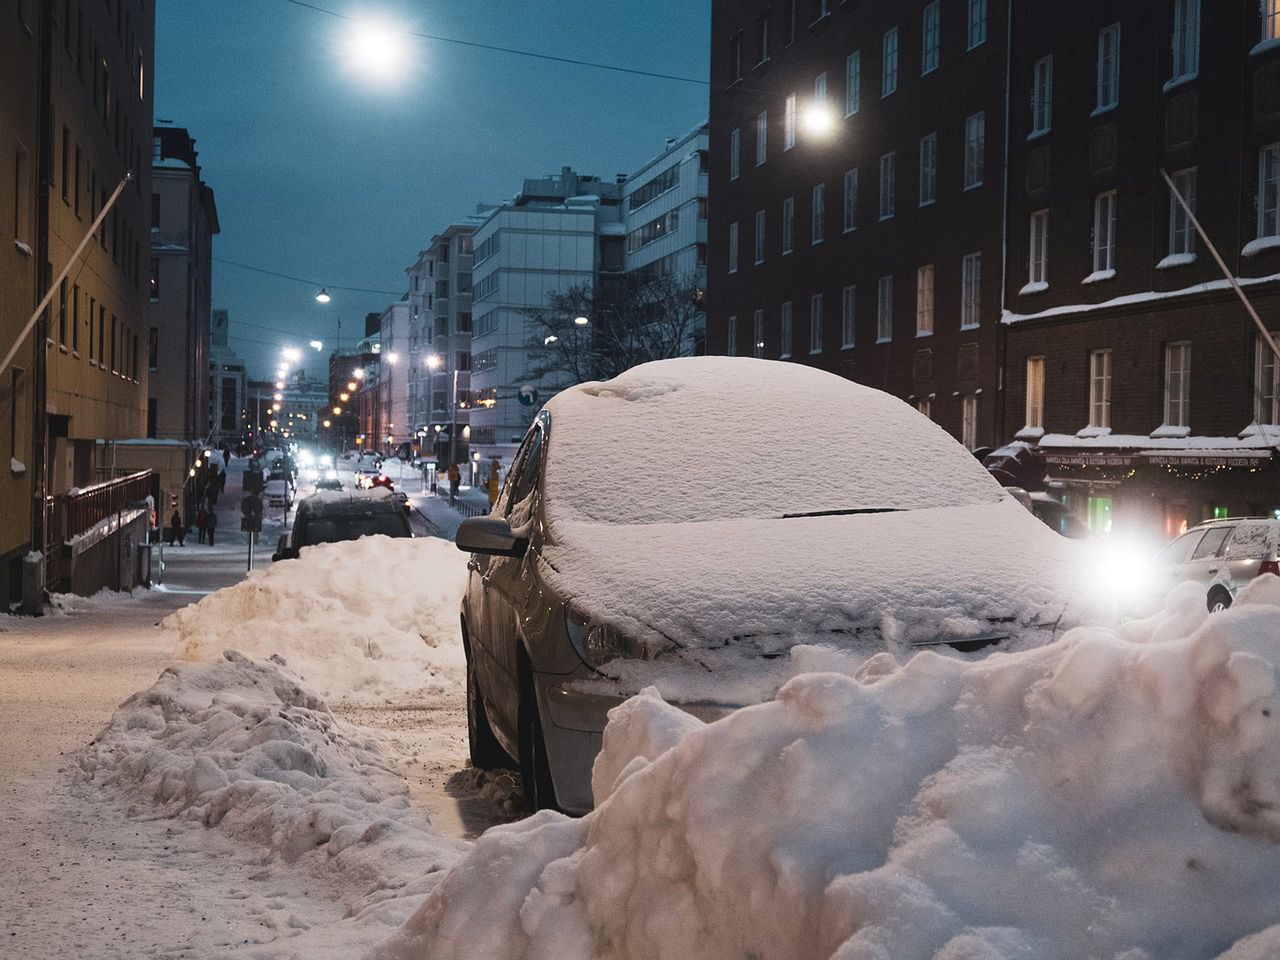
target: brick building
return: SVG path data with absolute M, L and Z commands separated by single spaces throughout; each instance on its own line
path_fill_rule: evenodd
M 1010 432 L 1043 448 L 1050 472 L 1097 532 L 1115 524 L 1172 533 L 1207 516 L 1268 514 L 1280 506 L 1280 476 L 1273 458 L 1279 438 L 1275 360 L 1160 174 L 1167 170 L 1272 330 L 1280 327 L 1280 57 L 1276 3 L 1189 0 L 1091 0 L 1070 6 L 1016 4 L 1013 48 L 1010 179 L 1006 421 Z
M 794 359 L 886 390 L 910 401 L 972 448 L 996 443 L 1001 436 L 998 364 L 1001 304 L 1001 245 L 1007 28 L 1004 5 L 977 0 L 936 0 L 930 3 L 841 3 L 834 0 L 714 0 L 712 16 L 711 154 L 707 352 Z

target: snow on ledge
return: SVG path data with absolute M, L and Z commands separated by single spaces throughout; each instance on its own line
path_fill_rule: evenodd
M 1241 252 L 1243 256 L 1253 256 L 1266 250 L 1280 247 L 1280 236 L 1267 236 L 1265 237 L 1259 237 L 1247 243 Z
M 26 473 L 26 467 L 24 463 L 15 457 L 11 457 L 10 468 L 12 474 L 20 476 Z
M 1090 284 L 1112 279 L 1117 275 L 1115 269 L 1106 269 L 1104 270 L 1098 270 L 1093 272 L 1081 281 L 1082 284 Z
M 1044 427 L 1023 426 L 1015 435 L 1013 439 L 1023 441 L 1038 441 L 1045 433 Z
M 1023 295 L 1034 294 L 1048 290 L 1048 283 L 1044 281 L 1036 281 L 1030 282 L 1023 286 L 1019 291 L 1019 295 Z
M 32 255 L 32 248 L 26 243 L 20 240 L 16 239 L 14 241 L 14 245 L 17 250 L 23 254 L 29 257 Z
M 1151 433 L 1150 437 L 1154 439 L 1169 439 L 1184 438 L 1190 436 L 1190 426 L 1171 426 L 1167 424 L 1163 424 Z
M 1156 269 L 1165 269 L 1193 264 L 1197 259 L 1196 253 L 1178 253 L 1168 255 L 1156 264 Z
M 1255 45 L 1249 52 L 1250 57 L 1258 55 L 1268 50 L 1273 49 L 1280 45 L 1280 37 L 1263 40 Z
M 1079 438 L 1088 439 L 1107 437 L 1111 435 L 1111 428 L 1107 427 L 1102 427 L 1089 425 L 1078 430 L 1075 436 Z
M 1092 312 L 1150 302 L 1174 299 L 1200 294 L 1230 290 L 1232 285 L 1224 279 L 1201 283 L 1176 290 L 1166 291 L 1153 291 L 1124 295 L 1096 303 L 1085 303 L 1061 305 L 1033 313 L 1022 314 L 1007 310 L 1003 312 L 1001 322 L 1008 325 L 1053 317 Z M 1280 273 L 1258 277 L 1237 277 L 1236 280 L 1243 288 L 1280 280 Z M 1280 237 L 1267 239 L 1274 246 L 1280 246 Z

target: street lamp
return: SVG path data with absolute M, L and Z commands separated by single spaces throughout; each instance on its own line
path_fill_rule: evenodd
M 317 351 L 323 351 L 323 342 L 319 340 L 312 340 L 308 343 L 310 347 Z
M 574 318 L 574 323 L 576 326 L 583 327 L 588 325 L 590 321 L 586 316 L 581 316 L 581 315 Z
M 394 352 L 389 352 L 385 358 L 388 364 L 394 364 L 398 363 L 399 359 L 399 355 Z
M 331 302 L 332 297 L 327 292 L 326 288 L 321 288 L 321 290 L 316 294 L 315 299 L 318 303 L 325 304 Z
M 836 120 L 834 112 L 824 101 L 814 101 L 805 109 L 802 120 L 805 131 L 812 137 L 819 139 L 826 139 L 834 132 L 836 125 Z
M 281 355 L 282 359 L 289 363 L 297 363 L 301 361 L 302 357 L 302 353 L 300 349 L 295 347 L 287 347 L 282 350 Z
M 428 354 L 425 360 L 426 366 L 433 371 L 439 369 L 443 363 L 443 359 L 439 354 Z
M 553 343 L 557 342 L 559 339 L 557 335 L 552 334 L 544 338 L 544 346 L 548 346 Z

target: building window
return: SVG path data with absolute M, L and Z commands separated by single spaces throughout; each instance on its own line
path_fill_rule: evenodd
M 784 151 L 794 148 L 796 141 L 797 107 L 797 99 L 796 94 L 792 93 L 785 98 L 784 117 Z
M 964 256 L 962 260 L 962 295 L 960 325 L 961 329 L 971 329 L 980 325 L 981 274 L 982 270 L 980 251 Z
M 761 166 L 766 162 L 767 154 L 768 119 L 766 110 L 759 113 L 757 117 L 756 130 L 756 165 Z
M 1118 103 L 1119 70 L 1120 64 L 1120 24 L 1116 23 L 1100 31 L 1098 37 L 1096 79 L 1096 113 L 1114 108 Z
M 74 153 L 74 170 L 73 174 L 74 184 L 74 191 L 73 208 L 76 216 L 81 217 L 81 198 L 82 194 L 81 179 L 81 172 L 83 163 L 81 147 L 77 144 Z
M 738 319 L 735 315 L 728 318 L 727 335 L 727 343 L 726 352 L 728 356 L 737 356 L 737 329 Z
M 794 197 L 789 197 L 784 200 L 782 210 L 782 254 L 790 254 L 794 248 L 794 237 L 795 203 Z
M 755 264 L 763 263 L 765 256 L 765 236 L 766 216 L 765 211 L 761 210 L 756 212 L 755 221 Z
M 1200 32 L 1200 0 L 1174 0 L 1173 35 L 1172 39 L 1173 55 L 1173 76 L 1170 81 L 1189 79 L 1197 75 L 1198 71 Z
M 845 286 L 842 291 L 842 348 L 846 349 L 855 347 L 856 295 L 856 286 Z
M 1090 351 L 1090 396 L 1089 427 L 1110 429 L 1111 385 L 1111 371 L 1112 351 L 1108 349 Z
M 1183 257 L 1194 256 L 1196 234 L 1191 219 L 1177 199 L 1171 193 L 1170 200 L 1170 218 L 1169 255 Z M 1196 169 L 1190 169 L 1177 172 L 1172 177 L 1176 189 L 1193 213 L 1196 209 Z
M 827 99 L 827 74 L 825 71 L 815 76 L 814 89 L 814 104 L 821 106 L 825 106 Z
M 1044 429 L 1044 419 L 1045 358 L 1041 356 L 1027 357 L 1026 370 L 1025 426 L 1035 429 Z
M 933 333 L 934 325 L 934 264 L 928 264 L 918 268 L 917 275 L 916 336 L 925 336 Z
M 1190 373 L 1191 351 L 1191 342 L 1167 343 L 1165 354 L 1165 391 L 1164 422 L 1165 426 L 1189 426 Z
M 1034 289 L 1044 289 L 1047 285 L 1047 232 L 1048 210 L 1033 212 L 1030 219 L 1030 240 L 1028 274 L 1029 278 L 1028 286 Z
M 740 175 L 740 152 L 741 138 L 740 129 L 736 128 L 731 131 L 729 152 L 730 156 L 730 180 L 736 180 Z
M 69 203 L 70 197 L 70 135 L 69 129 L 65 124 L 62 128 L 61 149 L 61 165 L 60 169 L 61 179 L 60 183 L 61 197 L 64 203 Z
M 937 133 L 932 133 L 920 139 L 919 170 L 919 205 L 924 206 L 934 203 L 936 199 L 937 167 Z
M 729 64 L 729 82 L 737 82 L 743 78 L 742 51 L 743 40 L 741 31 L 730 39 Z
M 968 0 L 967 37 L 967 48 L 971 50 L 985 42 L 987 38 L 987 0 Z
M 1046 133 L 1051 129 L 1052 112 L 1053 58 L 1052 55 L 1039 59 L 1034 65 L 1032 98 L 1032 122 L 1031 137 Z
M 1115 264 L 1116 212 L 1116 191 L 1111 191 L 1098 195 L 1095 199 L 1093 234 L 1093 271 L 1095 276 L 1100 274 L 1113 275 Z
M 860 58 L 860 51 L 855 51 L 847 57 L 846 64 L 845 109 L 845 117 L 851 116 L 859 112 L 860 106 L 861 73 Z
M 818 184 L 813 188 L 812 197 L 812 230 L 811 241 L 813 245 L 823 242 L 825 229 L 825 184 Z
M 757 358 L 763 358 L 764 354 L 764 310 L 758 309 L 754 312 L 753 329 L 753 356 Z
M 1266 41 L 1280 38 L 1280 0 L 1262 0 L 1261 7 L 1262 31 L 1262 40 Z
M 884 34 L 882 44 L 883 51 L 882 72 L 882 98 L 890 95 L 896 91 L 898 78 L 898 32 L 896 26 Z
M 893 288 L 893 276 L 882 276 L 878 282 L 877 325 L 877 343 L 889 342 L 892 338 Z
M 855 168 L 845 172 L 844 180 L 843 229 L 846 234 L 856 229 L 857 223 L 858 182 L 859 178 L 858 168 Z
M 739 264 L 739 226 L 736 222 L 729 225 L 728 256 L 728 267 L 729 273 L 733 273 L 737 272 Z
M 969 189 L 980 186 L 983 182 L 985 143 L 985 112 L 980 112 L 967 118 L 966 123 L 964 188 Z
M 921 398 L 916 401 L 915 406 L 918 412 L 926 418 L 931 419 L 931 398 Z
M 25 244 L 29 244 L 30 216 L 30 205 L 27 190 L 29 157 L 26 150 L 20 147 L 14 153 L 13 189 L 14 203 L 13 235 L 15 240 Z
M 798 0 L 786 0 L 787 4 L 784 23 L 785 45 L 790 45 L 795 42 L 797 23 L 797 8 Z
M 769 10 L 767 10 L 757 18 L 756 27 L 756 33 L 758 57 L 758 62 L 763 63 L 769 59 Z
M 160 259 L 152 257 L 151 260 L 151 265 L 149 281 L 149 287 L 150 299 L 154 301 L 159 299 L 160 289 Z
M 1258 238 L 1280 236 L 1280 143 L 1264 146 L 1260 151 L 1259 168 L 1258 201 Z
M 1256 340 L 1255 353 L 1255 418 L 1258 423 L 1271 425 L 1280 424 L 1280 365 L 1274 352 L 1262 336 L 1258 336 Z M 1271 336 L 1274 341 L 1280 342 L 1280 332 L 1272 331 Z
M 792 350 L 792 303 L 788 301 L 781 304 L 780 317 L 780 358 L 787 358 L 791 356 Z
M 73 353 L 77 355 L 79 351 L 80 307 L 81 292 L 78 284 L 73 284 L 71 299 L 71 345 Z
M 823 294 L 816 294 L 811 297 L 810 326 L 810 353 L 814 354 L 822 352 L 823 300 Z
M 150 225 L 152 229 L 158 229 L 161 224 L 161 196 L 157 193 L 153 193 L 151 200 L 151 221 Z
M 881 156 L 880 166 L 879 217 L 881 221 L 891 218 L 895 215 L 895 153 L 891 152 Z
M 936 70 L 939 64 L 940 40 L 940 0 L 934 0 L 924 8 L 923 16 L 922 41 L 922 62 L 921 73 L 924 75 Z
M 962 419 L 961 442 L 966 448 L 972 450 L 977 448 L 978 397 L 973 393 L 962 396 Z

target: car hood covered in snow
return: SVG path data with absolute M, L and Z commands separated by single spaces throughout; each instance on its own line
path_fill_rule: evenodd
M 824 644 L 857 649 L 869 655 L 886 649 L 905 654 L 918 646 L 1000 635 L 1005 649 L 1051 639 L 1059 629 L 1096 616 L 1080 591 L 1080 546 L 1053 534 L 1011 498 L 997 503 L 859 515 L 624 526 L 566 521 L 553 526 L 539 558 L 544 578 L 582 619 L 611 625 L 642 644 L 645 657 L 742 647 L 765 656 L 779 655 L 797 644 Z

